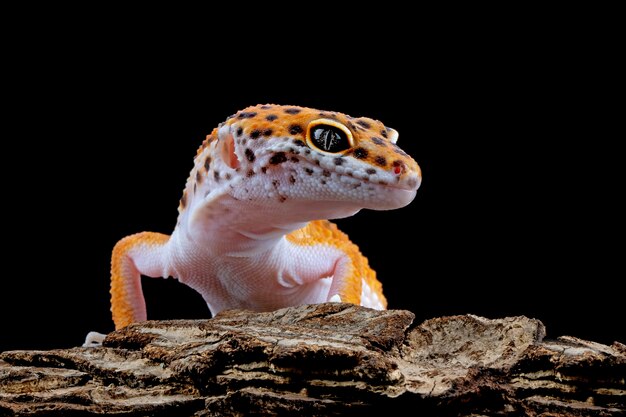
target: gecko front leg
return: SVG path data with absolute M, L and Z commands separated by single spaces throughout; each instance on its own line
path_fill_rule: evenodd
M 320 301 L 353 303 L 376 309 L 385 309 L 388 303 L 382 292 L 382 286 L 376 278 L 376 274 L 369 266 L 367 258 L 362 255 L 357 246 L 348 239 L 347 235 L 340 231 L 335 224 L 327 221 L 312 221 L 303 228 L 295 231 L 287 236 L 288 241 L 304 250 L 311 249 L 306 252 L 309 259 L 308 263 L 313 263 L 323 268 L 324 258 L 328 255 L 322 255 L 323 251 L 316 251 L 313 247 L 324 248 L 332 248 L 333 252 L 341 254 L 335 258 L 329 274 L 332 279 L 328 293 L 325 299 Z M 319 279 L 319 276 L 312 275 L 306 281 Z M 302 262 L 303 266 L 308 262 Z
M 151 232 L 143 232 L 122 238 L 115 246 L 113 250 L 111 265 L 111 309 L 115 328 L 119 329 L 133 322 L 147 320 L 146 306 L 141 286 L 141 274 L 152 277 L 161 277 L 165 268 L 164 267 L 165 252 L 169 239 L 169 235 Z

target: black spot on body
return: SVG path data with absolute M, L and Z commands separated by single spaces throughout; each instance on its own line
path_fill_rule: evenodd
M 250 133 L 250 137 L 253 139 L 257 139 L 261 134 L 261 131 L 257 129 L 255 129 Z
M 366 168 L 366 173 L 370 175 L 372 175 L 376 173 L 376 170 L 372 168 L 368 168 L 367 170 Z
M 297 108 L 287 108 L 283 110 L 285 113 L 293 115 L 297 114 L 301 112 L 301 109 Z
M 246 176 L 249 178 L 255 175 L 254 171 L 251 169 L 247 172 Z
M 272 114 L 265 116 L 265 119 L 269 121 L 273 121 L 279 118 L 277 117 L 279 116 Z
M 218 183 L 220 179 L 220 174 L 218 170 L 214 171 L 214 178 Z
M 334 158 L 334 164 L 338 166 L 342 165 L 344 162 L 344 161 L 343 157 L 336 157 L 338 158 Z
M 225 179 L 228 180 L 229 180 L 233 177 L 232 176 L 230 173 L 226 173 L 225 175 Z
M 275 179 L 275 180 L 272 181 L 272 184 L 274 188 L 279 188 L 277 187 L 281 184 L 280 183 L 279 181 Z
M 236 132 L 237 136 L 241 136 L 243 133 L 243 129 L 242 127 L 238 127 L 237 131 Z
M 256 116 L 258 114 L 255 112 L 243 112 L 239 114 L 238 117 L 242 119 L 248 118 L 252 118 Z
M 307 149 L 304 150 L 305 154 L 309 155 L 311 152 L 311 150 L 307 148 Z
M 331 172 L 328 170 L 324 169 L 322 172 L 322 175 L 325 177 L 329 177 L 331 176 Z
M 259 107 L 262 109 L 269 109 L 273 108 L 273 106 L 269 105 L 263 105 Z
M 261 170 L 261 171 L 264 175 L 267 171 L 267 167 L 262 167 Z
M 284 152 L 277 152 L 270 158 L 269 162 L 273 165 L 277 165 L 283 163 L 287 161 L 287 158 Z
M 305 172 L 309 175 L 311 175 L 315 172 L 313 170 L 309 168 L 305 168 Z
M 282 195 L 280 195 L 279 198 L 279 202 L 283 203 L 283 201 L 284 203 L 287 199 L 288 198 Z
M 298 146 L 301 147 L 306 147 L 306 146 L 305 142 L 299 139 L 295 139 L 294 141 L 293 139 L 293 143 Z
M 357 124 L 363 127 L 363 128 L 370 129 L 371 127 L 371 125 L 367 122 L 363 120 L 357 120 Z
M 382 167 L 386 166 L 387 162 L 385 157 L 383 156 L 376 156 L 374 160 L 374 162 L 378 165 L 382 166 Z
M 289 181 L 291 184 L 295 184 L 296 182 L 296 178 L 292 175 L 290 175 L 289 180 Z
M 363 148 L 355 148 L 353 152 L 354 157 L 358 159 L 365 159 L 367 158 L 369 154 L 367 150 Z
M 211 157 L 209 156 L 207 156 L 204 163 L 204 167 L 206 171 L 208 171 L 210 167 L 211 159 Z
M 374 144 L 381 146 L 385 146 L 385 141 L 383 139 L 376 137 L 372 137 L 371 139 Z
M 272 129 L 265 129 L 263 132 L 263 136 L 267 136 L 265 137 L 271 136 L 273 132 Z
M 246 157 L 249 162 L 254 162 L 256 158 L 254 153 L 251 149 L 247 148 L 246 148 L 244 152 Z
M 295 157 L 291 157 L 290 160 L 290 161 L 294 163 L 298 163 L 300 162 L 299 158 Z
M 326 185 L 327 184 L 326 180 L 322 179 L 320 180 L 322 181 L 320 181 L 322 185 Z
M 292 135 L 297 135 L 302 133 L 303 132 L 303 128 L 299 125 L 295 124 L 293 124 L 289 126 L 289 133 Z

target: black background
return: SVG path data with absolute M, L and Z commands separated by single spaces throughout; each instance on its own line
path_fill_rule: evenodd
M 5 214 L 5 268 L 2 281 L 0 350 L 78 346 L 89 330 L 112 331 L 109 309 L 109 265 L 111 248 L 119 238 L 142 230 L 170 233 L 176 222 L 178 202 L 196 150 L 206 134 L 229 115 L 249 105 L 261 103 L 295 104 L 375 118 L 400 131 L 399 145 L 420 163 L 424 181 L 413 203 L 404 209 L 386 212 L 365 211 L 338 222 L 367 257 L 383 283 L 390 307 L 413 310 L 417 322 L 434 316 L 471 313 L 491 317 L 523 315 L 543 320 L 551 337 L 567 334 L 607 343 L 623 339 L 623 294 L 618 285 L 623 279 L 623 231 L 619 153 L 604 141 L 624 138 L 606 131 L 618 114 L 609 101 L 612 95 L 611 64 L 582 38 L 553 32 L 531 37 L 534 30 L 522 25 L 509 34 L 501 27 L 485 31 L 469 25 L 461 29 L 444 21 L 441 26 L 405 31 L 387 39 L 357 35 L 345 40 L 313 39 L 294 48 L 275 38 L 253 38 L 187 48 L 164 37 L 113 42 L 104 35 L 79 44 L 74 33 L 54 40 L 38 39 L 37 48 L 21 53 L 10 86 L 7 143 L 15 144 L 4 153 Z M 199 295 L 173 280 L 143 280 L 150 318 L 201 318 L 210 316 Z

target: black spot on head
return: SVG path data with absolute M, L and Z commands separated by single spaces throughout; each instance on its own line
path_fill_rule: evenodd
M 417 180 L 415 178 L 411 178 L 407 181 L 407 185 L 412 188 L 416 186 L 417 184 Z
M 291 157 L 290 160 L 290 161 L 294 163 L 298 163 L 300 162 L 299 158 L 295 157 Z
M 196 181 L 197 183 L 201 183 L 203 178 L 203 177 L 200 172 L 199 170 L 197 171 L 196 172 Z
M 401 148 L 394 144 L 392 144 L 392 147 L 395 153 L 396 153 L 403 156 L 408 156 Z
M 267 136 L 265 137 L 271 136 L 273 132 L 272 129 L 265 129 L 263 132 L 263 136 Z
M 367 158 L 369 154 L 367 150 L 363 148 L 359 147 L 359 148 L 354 149 L 353 154 L 355 158 L 360 159 L 365 159 Z
M 226 180 L 230 180 L 232 177 L 233 176 L 229 173 L 227 173 L 226 172 L 225 177 Z
M 261 134 L 261 131 L 257 129 L 255 129 L 250 133 L 250 137 L 253 139 L 257 139 Z
M 368 168 L 367 170 L 366 168 L 366 173 L 370 175 L 372 175 L 376 173 L 376 170 L 372 168 Z
M 338 157 L 334 158 L 334 164 L 338 166 L 342 165 L 344 162 L 344 161 L 343 157 Z
M 326 185 L 327 182 L 325 181 L 327 180 L 321 179 L 321 181 L 320 181 L 322 185 Z
M 306 146 L 305 142 L 299 139 L 294 139 L 293 142 L 296 145 L 300 147 L 306 147 Z
M 283 163 L 287 161 L 287 158 L 284 152 L 277 152 L 270 158 L 269 162 L 273 165 L 277 165 Z
M 295 124 L 293 124 L 289 126 L 289 133 L 292 135 L 297 135 L 302 133 L 303 132 L 303 128 L 299 125 Z
M 237 131 L 236 132 L 237 136 L 241 136 L 243 133 L 243 129 L 242 127 L 238 127 Z
M 376 156 L 374 160 L 374 162 L 378 165 L 383 167 L 386 166 L 387 162 L 385 157 L 383 156 Z
M 305 154 L 309 155 L 311 152 L 311 150 L 307 148 L 304 150 Z
M 265 109 L 264 110 L 273 108 L 273 106 L 269 105 L 264 105 L 260 106 L 261 109 Z
M 214 173 L 214 178 L 218 183 L 220 179 L 220 176 L 219 171 L 215 170 Z
M 256 116 L 258 114 L 255 112 L 243 112 L 239 114 L 238 117 L 242 119 L 248 118 L 252 118 Z
M 301 111 L 301 109 L 297 108 L 287 108 L 283 110 L 285 113 L 294 115 L 300 113 Z
M 376 137 L 372 137 L 371 139 L 374 144 L 381 146 L 385 146 L 385 141 L 383 139 Z
M 284 203 L 287 199 L 288 198 L 282 195 L 280 195 L 279 198 L 279 202 L 283 203 L 283 201 Z
M 329 177 L 331 176 L 331 172 L 328 170 L 324 169 L 322 172 L 322 175 L 325 177 Z
M 305 168 L 305 172 L 309 175 L 312 175 L 314 173 L 313 169 L 307 168 Z
M 261 171 L 264 175 L 267 171 L 267 167 L 262 167 L 261 170 Z
M 254 162 L 256 158 L 254 153 L 251 149 L 247 148 L 246 148 L 244 153 L 246 157 L 249 162 Z
M 296 182 L 296 178 L 292 175 L 290 175 L 289 180 L 289 181 L 291 184 L 295 184 Z
M 209 156 L 207 156 L 204 163 L 204 167 L 206 171 L 208 171 L 210 167 L 211 159 L 211 157 Z
M 357 120 L 357 124 L 363 127 L 363 128 L 370 129 L 371 127 L 371 126 L 367 121 L 363 120 Z
M 280 184 L 281 183 L 277 180 L 275 178 L 272 182 L 272 184 L 274 188 L 278 188 L 278 187 Z
M 247 172 L 246 176 L 249 178 L 255 175 L 254 171 L 251 169 Z
M 277 117 L 279 116 L 272 114 L 265 116 L 265 119 L 269 121 L 273 121 L 279 118 Z
M 387 129 L 385 128 L 383 129 L 382 129 L 380 133 L 381 133 L 381 134 L 384 138 L 388 138 L 388 136 Z

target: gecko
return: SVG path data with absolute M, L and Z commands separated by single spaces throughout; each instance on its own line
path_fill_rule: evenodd
M 377 120 L 298 106 L 259 105 L 246 108 L 229 117 L 208 135 L 197 151 L 192 169 L 179 203 L 177 224 L 171 235 L 152 232 L 143 232 L 124 237 L 114 246 L 111 263 L 111 312 L 116 329 L 148 318 L 140 277 L 173 277 L 200 293 L 213 315 L 223 310 L 236 308 L 263 311 L 304 304 L 327 302 L 346 302 L 383 310 L 388 306 L 380 281 L 357 246 L 329 220 L 352 216 L 362 209 L 389 210 L 404 207 L 413 200 L 421 183 L 421 171 L 414 159 L 397 146 L 398 132 Z

